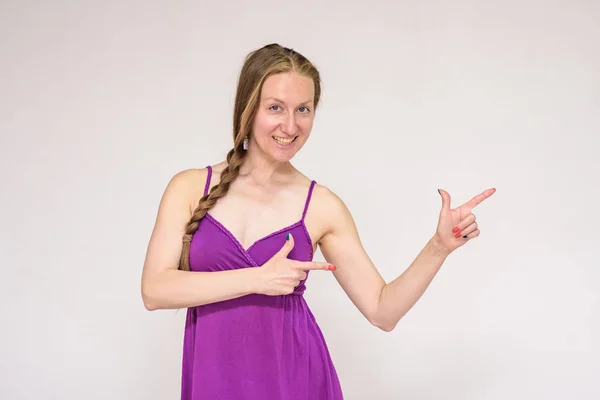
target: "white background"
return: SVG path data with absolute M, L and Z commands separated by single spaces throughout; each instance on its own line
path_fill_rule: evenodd
M 441 203 L 437 188 L 448 190 L 456 207 L 487 188 L 496 187 L 497 193 L 475 209 L 482 235 L 451 255 L 423 297 L 390 334 L 375 329 L 359 314 L 330 274 L 310 274 L 306 296 L 326 338 L 347 399 L 600 399 L 600 331 L 598 205 L 600 194 L 600 3 L 593 1 L 334 1 L 316 2 L 234 1 L 0 1 L 0 266 L 0 312 L 0 399 L 178 399 L 185 310 L 146 312 L 140 297 L 141 268 L 160 198 L 169 179 L 180 170 L 221 162 L 231 147 L 232 105 L 237 76 L 247 52 L 274 41 L 306 55 L 323 73 L 323 98 L 311 137 L 294 162 L 301 171 L 340 195 L 352 212 L 367 251 L 387 282 L 407 268 L 434 231 Z

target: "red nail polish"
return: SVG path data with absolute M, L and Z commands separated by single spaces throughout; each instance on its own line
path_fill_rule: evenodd
M 457 238 L 461 237 L 461 235 L 462 234 L 458 233 L 454 236 Z
M 459 231 L 459 227 L 458 226 L 454 228 L 453 228 L 452 232 L 455 233 Z
M 336 266 L 334 265 L 329 265 L 328 269 L 331 271 L 335 271 L 336 270 Z

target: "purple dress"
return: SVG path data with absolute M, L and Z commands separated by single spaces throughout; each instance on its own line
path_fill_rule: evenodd
M 303 296 L 306 281 L 302 281 L 290 295 L 273 296 L 253 294 L 225 301 L 188 308 L 185 329 L 182 370 L 182 400 L 343 400 L 342 390 L 323 335 Z M 218 221 L 208 213 L 200 222 L 191 242 L 190 255 L 190 267 L 192 271 L 220 271 L 261 266 L 284 246 L 286 233 L 290 231 L 296 243 L 288 258 L 301 261 L 311 261 L 313 256 L 312 243 L 304 222 L 315 182 L 311 182 L 301 220 L 258 240 L 247 249 Z M 209 165 L 205 193 L 209 190 L 212 170 Z

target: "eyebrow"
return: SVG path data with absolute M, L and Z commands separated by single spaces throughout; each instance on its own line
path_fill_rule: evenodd
M 265 98 L 264 101 L 270 100 L 274 100 L 281 103 L 285 103 L 284 101 L 274 97 L 268 97 L 270 98 Z M 300 105 L 308 104 L 313 102 L 313 100 L 310 100 L 300 103 Z

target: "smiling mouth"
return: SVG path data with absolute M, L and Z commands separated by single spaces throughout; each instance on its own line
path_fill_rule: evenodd
M 271 137 L 278 143 L 284 146 L 289 145 L 296 140 L 298 136 L 296 136 L 292 138 L 284 138 L 273 136 Z

